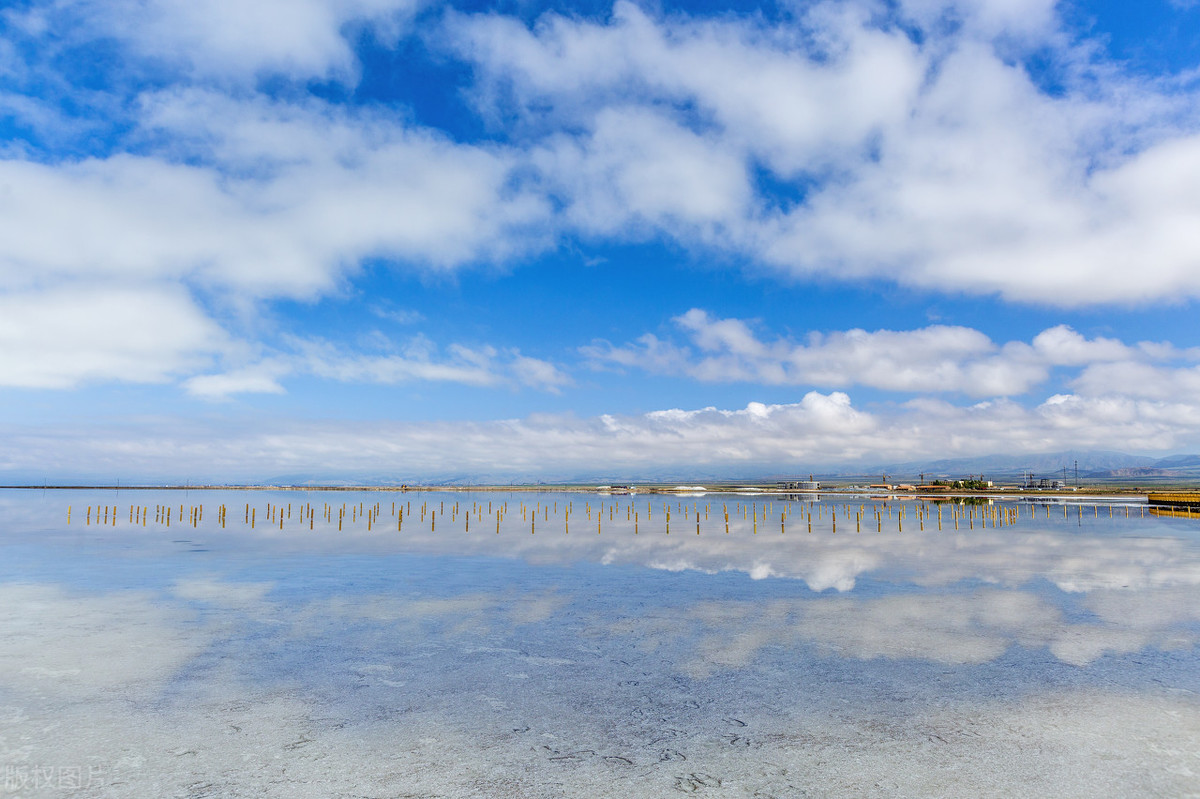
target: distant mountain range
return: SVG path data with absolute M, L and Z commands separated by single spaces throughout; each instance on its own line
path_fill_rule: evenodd
M 1063 451 L 1033 455 L 993 455 L 978 457 L 892 464 L 883 468 L 888 475 L 897 479 L 918 477 L 923 473 L 926 480 L 967 475 L 981 475 L 990 480 L 1018 480 L 1027 472 L 1032 472 L 1033 476 L 1074 480 L 1076 472 L 1082 480 L 1155 478 L 1200 479 L 1200 454 L 1176 455 L 1158 459 L 1111 451 Z
M 437 474 L 382 476 L 378 474 L 344 474 L 335 479 L 306 474 L 285 474 L 262 480 L 263 484 L 303 486 L 352 486 L 445 485 L 449 486 L 565 484 L 598 485 L 620 483 L 657 483 L 685 481 L 691 483 L 767 482 L 811 474 L 820 480 L 843 482 L 881 479 L 885 473 L 892 482 L 941 479 L 983 475 L 985 479 L 1008 482 L 1017 481 L 1028 471 L 1035 476 L 1075 480 L 1077 463 L 1079 479 L 1096 480 L 1200 480 L 1200 454 L 1176 455 L 1158 459 L 1112 451 L 1076 451 L 1072 450 L 1032 455 L 997 454 L 977 457 L 870 465 L 820 466 L 801 463 L 768 465 L 749 469 L 686 466 L 657 468 L 618 474 L 607 472 L 548 473 L 524 475 L 504 473 L 488 474 L 441 473 Z

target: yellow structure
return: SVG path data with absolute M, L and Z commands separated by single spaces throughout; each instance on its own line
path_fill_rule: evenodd
M 1149 505 L 1183 506 L 1188 507 L 1194 507 L 1200 510 L 1200 492 L 1152 492 L 1148 494 L 1147 500 Z

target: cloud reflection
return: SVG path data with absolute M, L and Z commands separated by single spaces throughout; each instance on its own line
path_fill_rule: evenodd
M 985 589 L 966 594 L 917 594 L 868 599 L 846 596 L 778 600 L 768 603 L 729 600 L 706 602 L 682 613 L 688 623 L 663 624 L 657 619 L 626 618 L 606 626 L 607 634 L 651 641 L 650 650 L 665 646 L 691 653 L 681 658 L 681 670 L 700 679 L 719 671 L 746 668 L 767 648 L 811 647 L 821 656 L 860 659 L 918 660 L 953 665 L 980 664 L 996 660 L 1016 645 L 1028 650 L 1044 649 L 1062 663 L 1083 667 L 1106 655 L 1122 655 L 1150 647 L 1168 650 L 1195 646 L 1199 639 L 1195 627 L 1200 618 L 1192 591 L 1108 592 L 1094 603 L 1100 610 L 1097 620 L 1073 621 L 1047 598 L 1019 590 Z M 1141 615 L 1124 613 L 1130 607 L 1154 607 L 1162 610 Z
M 0 584 L 0 686 L 40 695 L 60 697 L 86 697 L 110 691 L 137 696 L 152 695 L 213 641 L 211 631 L 197 624 L 195 615 L 183 608 L 159 602 L 149 593 L 120 591 L 101 594 L 76 594 L 54 585 Z

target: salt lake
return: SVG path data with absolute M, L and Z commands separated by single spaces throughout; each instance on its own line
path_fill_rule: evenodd
M 594 492 L 470 491 L 4 490 L 0 503 L 0 796 L 161 797 L 560 797 L 1030 796 L 1197 796 L 1200 784 L 1200 518 L 1153 514 L 1144 504 L 1066 496 L 1031 501 L 999 498 L 964 504 L 861 495 L 599 494 Z

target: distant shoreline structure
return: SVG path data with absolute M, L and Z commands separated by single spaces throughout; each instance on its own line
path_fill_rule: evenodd
M 524 483 L 520 484 L 440 485 L 281 485 L 221 484 L 100 484 L 90 485 L 42 484 L 0 485 L 0 490 L 79 491 L 183 491 L 310 492 L 377 492 L 381 493 L 464 492 L 496 493 L 500 492 L 545 493 L 612 493 L 611 487 L 589 483 L 568 484 L 560 483 L 543 485 Z M 764 497 L 832 494 L 837 495 L 889 496 L 897 498 L 952 499 L 957 497 L 1040 498 L 1048 500 L 1073 496 L 1100 496 L 1144 498 L 1163 492 L 1162 486 L 1113 486 L 1095 485 L 1060 491 L 1033 490 L 1018 488 L 998 488 L 945 491 L 922 486 L 893 487 L 887 491 L 880 486 L 824 485 L 818 490 L 785 489 L 772 484 L 731 484 L 719 483 L 707 487 L 693 486 L 685 487 L 696 493 L 713 494 L 753 493 Z M 631 495 L 681 496 L 681 486 L 671 483 L 626 485 L 620 493 Z M 1200 493 L 1196 493 L 1196 504 L 1200 506 Z

